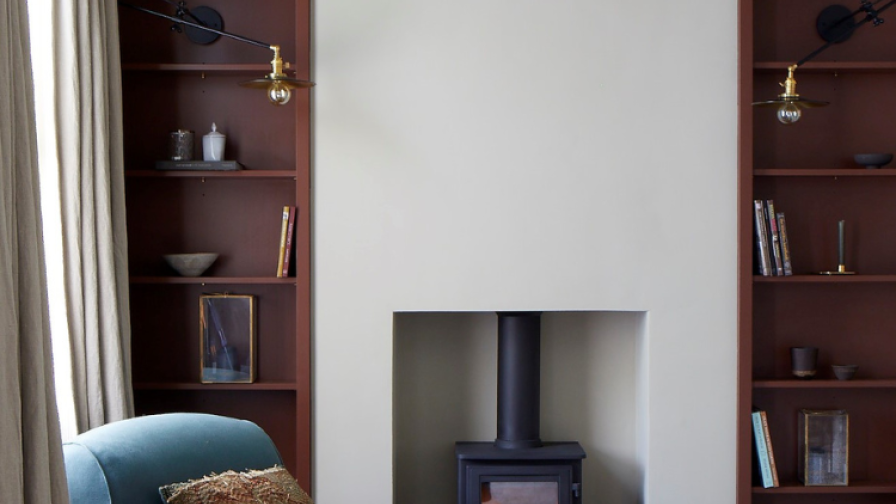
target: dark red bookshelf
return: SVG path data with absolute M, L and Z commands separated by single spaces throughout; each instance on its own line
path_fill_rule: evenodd
M 311 489 L 310 252 L 310 91 L 296 89 L 289 103 L 279 108 L 269 103 L 263 91 L 240 87 L 238 83 L 270 73 L 271 51 L 224 37 L 207 46 L 197 45 L 170 30 L 171 23 L 124 7 L 119 8 L 124 116 L 125 171 L 131 303 L 133 380 L 137 415 L 182 411 L 204 412 L 243 418 L 256 422 L 272 437 L 287 467 L 306 491 Z M 220 292 L 256 296 L 257 382 L 250 384 L 201 384 L 199 378 L 199 295 Z M 310 79 L 311 31 L 310 3 L 303 0 L 268 0 L 259 3 L 236 0 L 207 0 L 201 4 L 219 11 L 229 32 L 281 46 L 288 76 Z M 214 123 L 227 137 L 225 159 L 238 161 L 245 169 L 240 171 L 155 171 L 155 162 L 166 159 L 169 131 L 186 128 L 195 132 L 195 159 L 202 159 L 201 138 Z M 281 212 L 284 205 L 299 207 L 294 237 L 296 277 L 276 278 Z M 216 252 L 221 256 L 201 278 L 180 277 L 163 262 L 163 253 Z M 141 1 L 141 6 L 170 14 L 174 9 L 162 2 Z
M 796 70 L 800 96 L 832 102 L 828 107 L 806 110 L 798 123 L 786 126 L 777 123 L 774 109 L 755 109 L 750 103 L 777 97 L 788 66 L 824 43 L 815 30 L 816 16 L 831 3 L 819 0 L 741 0 L 739 4 L 738 205 L 738 348 L 737 503 L 798 504 L 820 502 L 862 504 L 889 502 L 896 491 L 896 439 L 891 428 L 896 424 L 896 375 L 890 357 L 896 353 L 896 287 L 896 197 L 896 164 L 869 170 L 854 163 L 854 153 L 895 152 L 896 104 L 896 48 L 894 27 L 862 27 L 847 42 L 833 46 Z M 842 408 L 850 413 L 849 487 L 806 487 L 796 481 L 797 413 L 802 408 L 829 409 Z M 773 199 L 777 210 L 786 214 L 794 277 L 762 277 L 755 271 L 752 201 L 756 199 Z M 765 489 L 754 486 L 750 411 L 755 406 L 767 412 L 782 487 Z M 790 375 L 789 346 L 819 346 L 818 378 L 798 381 Z M 817 272 L 837 269 L 837 223 L 846 220 L 846 267 L 858 274 L 850 276 L 823 276 Z M 859 364 L 855 380 L 839 381 L 832 377 L 830 364 Z

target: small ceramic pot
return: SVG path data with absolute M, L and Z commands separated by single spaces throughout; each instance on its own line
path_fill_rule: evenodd
M 810 379 L 814 377 L 816 373 L 818 347 L 791 347 L 791 364 L 792 374 L 796 377 L 802 379 Z

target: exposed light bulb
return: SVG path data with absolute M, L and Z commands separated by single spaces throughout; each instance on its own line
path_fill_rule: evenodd
M 284 105 L 290 101 L 291 93 L 288 86 L 278 81 L 273 81 L 268 89 L 268 97 L 271 102 L 276 105 Z
M 777 117 L 780 122 L 785 125 L 789 125 L 798 121 L 801 116 L 801 110 L 794 102 L 786 102 L 781 105 L 777 112 Z

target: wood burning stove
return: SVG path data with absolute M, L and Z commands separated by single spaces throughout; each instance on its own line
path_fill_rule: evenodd
M 586 454 L 578 442 L 542 442 L 539 436 L 540 424 L 540 312 L 498 312 L 498 408 L 497 437 L 494 442 L 457 442 L 455 451 L 458 465 L 458 504 L 582 504 L 581 465 Z

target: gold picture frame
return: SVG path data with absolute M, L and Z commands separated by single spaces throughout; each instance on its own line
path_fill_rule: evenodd
M 205 294 L 200 296 L 200 383 L 253 383 L 256 378 L 256 365 L 255 296 L 236 294 Z

